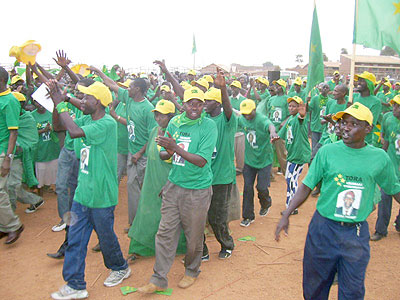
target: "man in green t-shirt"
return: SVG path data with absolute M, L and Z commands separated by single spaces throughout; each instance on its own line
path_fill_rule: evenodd
M 333 76 L 333 78 L 329 81 L 327 83 L 329 87 L 330 91 L 333 91 L 336 86 L 340 84 L 340 75 L 339 71 L 334 71 Z
M 58 88 L 56 80 L 47 83 L 52 98 L 61 120 L 68 131 L 72 139 L 80 138 L 82 142 L 79 167 L 78 184 L 71 210 L 71 215 L 75 216 L 69 230 L 68 237 L 68 246 L 66 250 L 63 269 L 63 276 L 67 284 L 60 288 L 60 290 L 51 294 L 53 299 L 79 299 L 88 297 L 84 276 L 87 247 L 93 229 L 95 229 L 98 236 L 105 266 L 111 270 L 110 274 L 103 284 L 109 287 L 117 285 L 130 276 L 131 270 L 123 257 L 117 237 L 114 231 L 114 211 L 118 201 L 117 162 L 117 125 L 110 115 L 105 113 L 105 109 L 112 101 L 111 91 L 103 84 L 97 81 L 88 87 L 78 86 L 79 91 L 85 94 L 81 104 L 82 114 L 89 115 L 74 121 L 69 114 L 67 105 L 63 100 L 63 96 Z
M 145 152 L 148 139 L 151 131 L 156 125 L 152 111 L 154 107 L 145 97 L 147 85 L 143 78 L 135 78 L 130 84 L 129 89 L 120 88 L 116 83 L 95 67 L 90 68 L 103 79 L 104 84 L 108 86 L 110 90 L 118 94 L 118 101 L 126 104 L 127 119 L 117 115 L 117 122 L 127 126 L 128 134 L 128 154 L 127 173 L 128 211 L 128 221 L 131 226 L 136 213 L 140 197 L 140 193 L 143 183 L 147 159 Z M 129 228 L 125 230 L 128 232 Z
M 19 102 L 12 94 L 10 89 L 6 86 L 9 78 L 8 72 L 2 67 L 0 67 L 0 167 L 0 239 L 6 237 L 6 244 L 14 243 L 19 237 L 24 228 L 18 217 L 13 211 L 9 199 L 7 188 L 7 183 L 12 162 L 14 155 L 15 147 L 18 133 L 19 121 L 19 117 L 21 109 Z
M 213 193 L 210 206 L 208 213 L 208 219 L 217 240 L 221 246 L 221 250 L 218 256 L 221 259 L 225 259 L 231 256 L 234 245 L 233 240 L 229 233 L 228 224 L 228 206 L 232 188 L 232 183 L 234 182 L 236 175 L 234 163 L 234 139 L 237 128 L 237 117 L 233 112 L 227 91 L 225 79 L 221 70 L 217 68 L 217 74 L 214 83 L 217 88 L 211 88 L 205 95 L 205 109 L 207 116 L 216 123 L 218 132 L 218 137 L 215 148 L 213 153 L 211 167 L 212 167 L 213 177 L 212 187 Z M 203 257 L 209 255 L 207 247 L 205 244 L 206 252 L 203 248 Z
M 181 228 L 183 228 L 186 239 L 187 252 L 184 260 L 185 274 L 177 286 L 181 288 L 187 288 L 194 283 L 199 274 L 203 247 L 204 231 L 207 215 L 211 200 L 213 176 L 211 168 L 213 154 L 216 144 L 218 132 L 215 122 L 208 118 L 202 113 L 204 105 L 204 94 L 198 87 L 193 87 L 184 91 L 183 105 L 185 112 L 173 118 L 169 123 L 164 137 L 157 137 L 156 141 L 162 148 L 160 152 L 161 159 L 166 160 L 172 158 L 172 168 L 169 174 L 168 180 L 162 191 L 162 200 L 161 219 L 155 241 L 156 259 L 150 283 L 137 290 L 142 293 L 151 293 L 166 289 L 168 285 L 167 275 L 174 261 Z
M 390 103 L 391 100 L 393 99 L 394 95 L 391 91 L 391 85 L 389 81 L 384 78 L 383 78 L 376 87 L 374 92 L 378 91 L 376 95 L 379 100 L 381 101 L 382 109 L 382 114 L 384 114 L 392 110 Z M 381 87 L 382 87 L 382 91 L 379 91 Z
M 326 106 L 329 99 L 328 97 L 328 93 L 330 90 L 329 85 L 323 82 L 320 86 L 321 93 L 311 98 L 311 100 L 308 105 L 308 110 L 310 113 L 310 125 L 312 141 L 312 152 L 311 159 L 313 159 L 321 146 L 322 145 L 318 143 L 321 138 L 324 127 L 321 123 L 322 116 L 325 115 Z
M 267 103 L 270 97 L 270 94 L 268 89 L 269 85 L 269 81 L 265 78 L 261 77 L 258 77 L 255 81 L 252 77 L 250 80 L 250 87 L 247 93 L 249 99 L 250 99 L 256 102 L 257 109 L 260 106 L 259 110 L 262 114 L 266 115 L 267 113 Z
M 274 125 L 269 120 L 267 117 L 256 111 L 256 105 L 253 100 L 247 99 L 241 103 L 240 111 L 242 115 L 239 118 L 239 129 L 244 133 L 246 138 L 245 143 L 245 163 L 243 171 L 244 184 L 242 214 L 243 219 L 239 225 L 247 227 L 255 220 L 254 205 L 254 183 L 257 175 L 257 183 L 256 188 L 258 192 L 258 196 L 261 207 L 259 214 L 262 216 L 266 216 L 272 203 L 268 187 L 269 188 L 270 183 L 272 162 L 272 151 L 271 138 L 277 137 Z
M 381 137 L 383 141 L 383 149 L 387 152 L 395 168 L 398 180 L 400 180 L 400 95 L 396 95 L 390 102 L 393 108 L 393 112 L 388 112 L 389 116 L 386 116 L 381 128 Z M 375 227 L 375 232 L 371 237 L 371 241 L 378 241 L 387 236 L 388 232 L 387 229 L 390 221 L 392 206 L 392 196 L 387 194 L 381 189 L 381 200 L 378 207 L 378 216 Z M 400 212 L 395 221 L 396 230 L 400 233 Z
M 303 264 L 303 294 L 305 299 L 328 299 L 330 289 L 336 273 L 338 274 L 338 299 L 363 299 L 365 292 L 364 282 L 366 270 L 370 256 L 368 224 L 366 220 L 374 208 L 375 190 L 377 184 L 389 195 L 393 195 L 396 201 L 400 202 L 400 185 L 390 158 L 382 149 L 376 148 L 365 143 L 365 138 L 372 129 L 373 115 L 367 107 L 359 103 L 355 103 L 344 111 L 336 113 L 334 120 L 341 120 L 342 141 L 323 146 L 318 152 L 311 166 L 307 175 L 288 208 L 284 212 L 275 232 L 277 242 L 283 229 L 288 234 L 289 218 L 290 214 L 305 201 L 318 182 L 322 181 L 321 194 L 317 202 L 316 211 L 310 223 L 305 246 Z
M 288 93 L 289 98 L 290 97 L 292 97 L 296 96 L 300 98 L 304 101 L 306 100 L 305 90 L 304 92 L 302 89 L 302 83 L 303 83 L 300 77 L 297 77 L 294 82 L 293 85 L 293 90 Z

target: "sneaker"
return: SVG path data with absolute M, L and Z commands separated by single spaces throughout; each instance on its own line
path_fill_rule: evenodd
M 51 294 L 52 299 L 62 300 L 65 299 L 83 299 L 88 298 L 89 295 L 86 289 L 82 290 L 77 290 L 72 288 L 67 285 L 64 285 L 64 286 L 60 288 L 60 290 Z
M 44 200 L 43 200 L 39 201 L 39 202 L 35 204 L 31 204 L 30 207 L 29 207 L 25 210 L 25 214 L 26 213 L 28 214 L 33 213 L 38 209 L 44 204 Z
M 395 226 L 395 230 L 398 232 L 400 232 L 400 225 L 396 220 L 393 225 Z
M 266 208 L 261 208 L 259 213 L 260 217 L 261 215 L 262 217 L 267 215 L 269 211 L 270 207 Z
M 225 259 L 229 258 L 232 254 L 232 250 L 224 250 L 226 249 L 222 250 L 219 253 L 218 258 L 222 260 Z
M 201 258 L 202 262 L 206 262 L 210 260 L 209 259 L 210 257 L 208 253 L 204 255 L 203 254 Z
M 377 232 L 375 232 L 370 238 L 371 241 L 378 241 L 387 236 L 382 234 L 381 234 Z
M 101 250 L 99 242 L 97 245 L 92 248 L 92 251 L 95 252 L 100 252 Z
M 122 270 L 115 271 L 111 271 L 109 276 L 108 277 L 104 282 L 104 285 L 108 287 L 112 287 L 117 285 L 119 284 L 125 279 L 129 277 L 131 273 L 131 270 L 128 266 L 126 269 Z
M 66 227 L 66 223 L 63 221 L 62 221 L 58 224 L 53 226 L 52 229 L 53 232 L 58 232 L 64 230 Z
M 251 226 L 249 225 L 254 222 L 254 218 L 253 220 L 248 219 L 244 219 L 240 222 L 240 226 L 245 227 Z

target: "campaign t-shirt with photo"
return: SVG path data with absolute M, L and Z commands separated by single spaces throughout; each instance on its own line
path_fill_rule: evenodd
M 286 120 L 289 115 L 288 105 L 287 101 L 288 97 L 287 95 L 275 95 L 269 99 L 267 106 L 269 120 L 273 123 L 277 132 L 279 131 L 279 128 L 282 122 Z
M 317 209 L 320 214 L 325 217 L 336 221 L 351 222 L 360 222 L 365 221 L 373 209 L 376 183 L 380 186 L 386 194 L 391 195 L 400 192 L 400 185 L 393 164 L 385 151 L 367 144 L 364 148 L 354 149 L 346 146 L 343 141 L 323 146 L 317 153 L 303 182 L 307 186 L 312 189 L 322 180 L 321 192 L 317 204 Z

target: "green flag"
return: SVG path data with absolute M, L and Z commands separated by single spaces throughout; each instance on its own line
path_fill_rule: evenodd
M 388 0 L 358 0 L 358 17 L 356 12 L 354 23 L 354 28 L 353 43 L 362 45 L 366 47 L 381 50 L 385 45 L 390 47 L 400 54 L 400 1 Z
M 196 43 L 195 39 L 195 35 L 193 35 L 193 41 L 192 50 L 192 54 L 195 54 L 197 51 Z
M 321 41 L 317 13 L 316 6 L 314 6 L 313 18 L 311 32 L 309 51 L 309 62 L 308 67 L 307 80 L 306 95 L 318 84 L 324 81 L 324 67 Z

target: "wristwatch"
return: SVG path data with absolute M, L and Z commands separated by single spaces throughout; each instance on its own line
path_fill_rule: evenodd
M 12 160 L 14 158 L 14 154 L 13 154 L 9 153 L 11 154 L 6 154 L 6 157 L 10 158 Z

